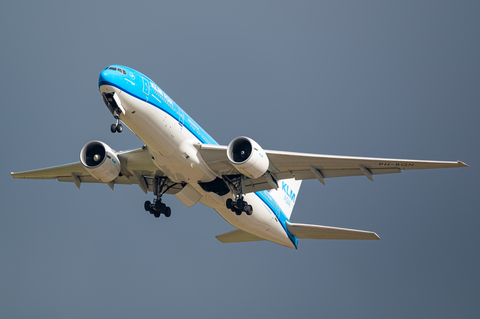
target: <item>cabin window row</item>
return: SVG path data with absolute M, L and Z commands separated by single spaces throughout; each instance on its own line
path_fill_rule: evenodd
M 127 74 L 126 71 L 120 68 L 114 67 L 108 67 L 109 70 L 112 70 L 117 71 L 125 75 Z

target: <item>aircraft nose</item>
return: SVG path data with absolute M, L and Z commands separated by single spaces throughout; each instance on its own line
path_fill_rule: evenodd
M 100 88 L 103 85 L 109 85 L 114 82 L 115 76 L 114 72 L 112 70 L 106 69 L 102 71 L 99 76 L 99 80 L 98 84 Z

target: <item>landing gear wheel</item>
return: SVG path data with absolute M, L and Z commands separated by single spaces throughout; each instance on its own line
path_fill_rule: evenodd
M 165 212 L 166 206 L 163 202 L 159 201 L 156 201 L 155 204 L 155 210 L 160 211 L 158 212 L 163 213 Z
M 153 211 L 153 215 L 157 218 L 159 218 L 161 213 L 158 211 Z
M 122 124 L 118 124 L 117 126 L 116 124 L 116 132 L 121 133 L 123 130 L 123 125 Z
M 116 124 L 112 124 L 111 127 L 111 132 L 114 133 L 116 132 L 117 126 Z
M 171 209 L 170 207 L 166 207 L 165 211 L 164 215 L 165 213 L 165 217 L 170 217 L 171 215 Z
M 145 211 L 150 211 L 151 209 L 151 202 L 149 201 L 145 201 L 144 206 Z
M 234 201 L 230 198 L 226 200 L 226 207 L 236 214 L 238 216 L 239 216 L 244 212 L 248 215 L 252 215 L 253 211 L 253 207 L 246 202 L 243 198 L 244 197 L 240 197 L 235 201 Z
M 238 200 L 237 200 L 235 205 L 236 207 L 240 212 L 245 210 L 246 205 L 247 203 L 241 199 L 240 199 Z

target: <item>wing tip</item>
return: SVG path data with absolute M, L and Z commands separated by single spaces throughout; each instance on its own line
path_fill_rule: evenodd
M 459 160 L 458 159 L 458 164 L 462 167 L 471 167 L 469 165 Z

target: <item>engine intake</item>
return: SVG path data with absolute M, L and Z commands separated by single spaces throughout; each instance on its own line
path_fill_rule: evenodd
M 253 140 L 247 137 L 238 137 L 231 141 L 227 149 L 227 156 L 230 161 L 235 167 L 236 169 L 244 175 L 251 178 L 257 178 L 262 176 L 267 170 L 269 166 L 269 160 L 264 150 Z
M 80 161 L 85 168 L 93 177 L 102 182 L 109 182 L 115 179 L 119 174 L 121 170 L 121 164 L 115 152 L 105 143 L 98 141 L 91 141 L 82 148 L 80 154 Z

